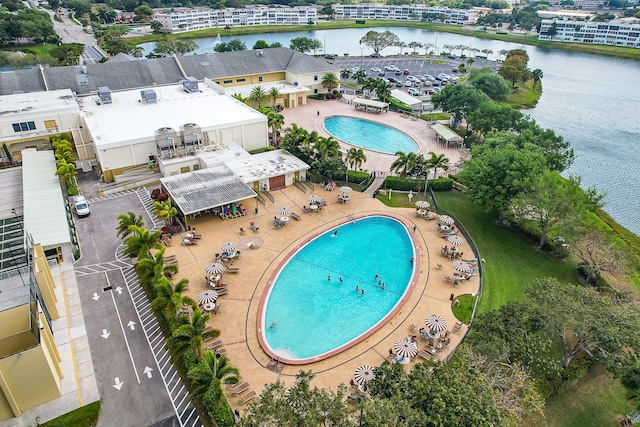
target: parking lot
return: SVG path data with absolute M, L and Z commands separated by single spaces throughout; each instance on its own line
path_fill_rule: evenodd
M 436 77 L 440 75 L 454 76 L 460 78 L 466 75 L 465 73 L 457 73 L 457 67 L 465 60 L 437 57 L 428 57 L 390 56 L 381 58 L 363 57 L 339 57 L 330 61 L 342 70 L 357 67 L 365 71 L 368 77 L 380 77 L 388 80 L 391 88 L 409 92 L 416 96 L 430 95 L 440 90 L 444 85 L 454 83 L 450 77 L 444 84 Z M 487 60 L 475 59 L 472 68 L 494 67 L 495 63 Z M 351 76 L 346 81 L 352 83 L 356 82 Z M 410 79 L 416 79 L 419 81 L 407 83 Z

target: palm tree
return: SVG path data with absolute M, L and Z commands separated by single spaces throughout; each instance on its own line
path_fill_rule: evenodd
M 164 201 L 154 201 L 153 205 L 154 211 L 158 218 L 165 221 L 166 225 L 170 225 L 172 221 L 173 217 L 177 216 L 177 208 L 173 207 L 170 199 Z
M 126 247 L 124 253 L 132 258 L 136 257 L 139 259 L 151 257 L 150 249 L 162 249 L 162 246 L 159 242 L 162 232 L 161 230 L 151 232 L 150 230 L 139 226 L 133 225 L 129 228 L 132 234 L 125 239 L 124 243 Z
M 219 337 L 220 332 L 214 329 L 205 332 L 206 324 L 210 317 L 208 313 L 202 313 L 195 309 L 190 320 L 184 317 L 179 318 L 182 323 L 173 330 L 172 334 L 166 341 L 165 347 L 170 350 L 175 354 L 180 354 L 185 352 L 191 348 L 197 360 L 199 361 L 203 351 L 202 344 L 204 339 Z
M 319 142 L 319 135 L 317 131 L 313 131 L 309 133 L 309 132 L 305 131 L 306 133 L 303 140 L 301 145 L 303 150 L 307 155 L 311 157 L 315 148 Z
M 163 248 L 155 254 L 155 256 L 139 259 L 135 267 L 140 275 L 140 282 L 144 284 L 155 284 L 160 278 L 164 277 L 169 278 L 178 272 L 178 267 L 176 264 L 168 265 L 164 265 L 164 255 L 166 248 Z
M 284 116 L 274 111 L 268 115 L 268 125 L 272 128 L 272 132 L 273 138 L 272 145 L 277 148 L 278 145 L 278 135 L 279 131 L 284 123 Z
M 429 49 L 434 48 L 435 46 L 434 44 L 430 43 L 425 43 L 421 46 L 425 49 L 425 55 L 428 55 L 429 53 Z
M 70 193 L 73 193 L 73 189 L 77 189 L 77 183 L 75 178 L 78 173 L 75 166 L 75 163 L 71 162 L 68 162 L 64 159 L 59 159 L 58 166 L 55 174 L 60 177 L 61 182 L 67 185 L 67 187 Z
M 345 80 L 349 78 L 351 75 L 351 71 L 347 69 L 343 69 L 340 71 L 340 75 L 341 79 Z
M 271 87 L 267 93 L 270 99 L 271 99 L 273 103 L 272 108 L 273 106 L 274 111 L 277 111 L 276 106 L 276 104 L 277 98 L 281 96 L 281 94 L 278 89 L 277 87 Z
M 541 82 L 541 80 L 543 77 L 543 71 L 540 69 L 534 69 L 532 74 L 533 82 L 533 89 L 535 89 L 536 85 Z
M 382 79 L 377 79 L 377 83 L 375 87 L 375 91 L 378 98 L 383 101 L 387 100 L 391 95 L 391 90 L 386 80 Z
M 493 54 L 493 50 L 489 49 L 482 49 L 481 52 L 485 54 L 487 57 L 487 59 L 490 54 Z
M 155 296 L 150 305 L 152 309 L 158 312 L 162 312 L 168 320 L 177 318 L 181 310 L 185 305 L 189 305 L 194 309 L 194 313 L 198 312 L 196 303 L 193 299 L 183 294 L 189 282 L 186 278 L 181 280 L 174 286 L 168 278 L 161 276 L 156 281 L 153 287 L 154 288 Z
M 66 144 L 58 144 L 54 155 L 57 161 L 64 160 L 68 163 L 73 163 L 78 159 L 74 155 L 72 145 L 65 140 Z
M 358 84 L 362 84 L 365 78 L 366 78 L 366 74 L 364 70 L 360 69 L 359 70 L 355 72 L 353 76 L 354 78 L 358 83 Z
M 121 214 L 116 217 L 119 222 L 118 226 L 116 229 L 117 233 L 117 237 L 124 239 L 131 234 L 130 226 L 134 225 L 139 227 L 143 227 L 143 222 L 142 215 L 137 216 L 132 212 L 128 212 L 128 214 Z
M 269 95 L 259 84 L 252 89 L 248 98 L 246 99 L 250 102 L 257 105 L 258 109 L 262 108 L 262 104 L 269 99 Z
M 331 92 L 339 86 L 339 81 L 337 77 L 334 73 L 328 73 L 324 74 L 322 79 L 321 84 L 328 92 Z
M 221 384 L 236 384 L 239 379 L 239 370 L 227 363 L 228 361 L 225 355 L 218 357 L 209 350 L 202 355 L 200 362 L 189 370 L 187 375 L 192 381 L 193 387 L 192 391 L 194 395 L 200 397 L 208 408 L 216 408 L 221 400 L 222 394 Z
M 425 165 L 424 163 L 425 173 L 429 169 L 433 168 L 434 173 L 433 178 L 435 181 L 436 177 L 437 169 L 441 169 L 446 170 L 448 169 L 448 165 L 449 159 L 443 154 L 436 155 L 434 152 L 429 152 L 430 158 L 426 160 Z
M 298 127 L 296 123 L 292 123 L 291 127 L 285 129 L 284 134 L 282 141 L 280 145 L 284 148 L 294 151 L 303 147 L 306 138 L 308 133 L 304 128 Z
M 348 150 L 346 158 L 347 165 L 351 167 L 354 170 L 361 167 L 366 160 L 366 156 L 362 149 L 358 149 L 353 147 Z M 347 170 L 347 177 L 346 181 L 348 182 L 348 167 Z
M 325 160 L 330 157 L 338 157 L 340 153 L 340 147 L 338 141 L 331 137 L 319 137 L 315 148 L 319 155 L 320 159 Z
M 399 157 L 391 164 L 390 171 L 394 172 L 398 174 L 400 178 L 405 178 L 407 173 L 413 169 L 414 169 L 417 163 L 417 156 L 415 152 L 406 153 L 399 151 L 394 154 Z

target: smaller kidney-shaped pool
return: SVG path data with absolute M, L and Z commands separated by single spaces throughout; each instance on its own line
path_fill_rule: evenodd
M 271 284 L 261 302 L 258 319 L 258 334 L 263 349 L 273 357 L 280 359 L 283 363 L 300 364 L 321 360 L 352 346 L 372 333 L 386 321 L 399 307 L 412 282 L 415 265 L 409 261 L 415 255 L 411 236 L 404 224 L 394 218 L 383 216 L 371 216 L 348 222 L 319 234 L 290 254 L 282 266 L 272 277 Z

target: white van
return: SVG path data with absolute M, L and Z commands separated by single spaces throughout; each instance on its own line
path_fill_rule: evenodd
M 90 210 L 87 200 L 81 195 L 72 197 L 73 207 L 76 213 L 79 218 L 85 217 L 90 215 Z

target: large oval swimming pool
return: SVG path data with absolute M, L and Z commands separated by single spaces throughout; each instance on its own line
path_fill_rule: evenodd
M 323 359 L 352 346 L 380 327 L 399 307 L 412 282 L 414 264 L 410 261 L 415 255 L 411 236 L 404 224 L 394 218 L 383 216 L 372 216 L 346 223 L 321 233 L 293 252 L 272 279 L 271 285 L 262 301 L 258 322 L 258 326 L 261 344 L 267 353 L 285 363 L 302 364 Z
M 378 123 L 367 120 L 357 118 L 342 116 L 331 116 L 324 119 L 324 126 L 326 131 L 338 139 L 355 146 L 370 150 L 377 151 L 389 154 L 394 154 L 399 151 L 406 153 L 419 151 L 419 147 L 414 140 L 404 133 L 391 127 Z

